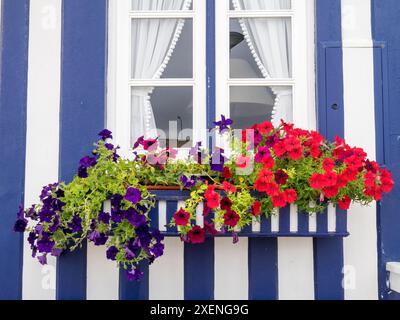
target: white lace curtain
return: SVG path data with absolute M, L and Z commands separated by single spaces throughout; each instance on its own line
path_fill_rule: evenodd
M 291 23 L 290 19 L 282 18 L 274 18 L 270 19 L 262 18 L 241 18 L 240 24 L 249 47 L 256 62 L 262 74 L 266 78 L 287 78 L 291 77 L 291 44 L 292 40 Z M 272 90 L 276 96 L 274 107 L 272 113 L 272 121 L 275 125 L 279 125 L 281 119 L 288 121 L 293 121 L 292 113 L 292 92 L 290 88 L 276 87 L 271 87 Z M 291 8 L 291 0 L 232 0 L 235 10 L 282 10 Z
M 184 19 L 134 19 L 132 23 L 132 75 L 133 79 L 159 79 L 167 66 L 171 56 L 180 37 L 185 21 Z M 156 136 L 156 123 L 150 99 L 154 87 L 142 87 L 132 89 L 132 99 L 131 134 L 133 141 L 143 135 L 147 137 Z M 192 0 L 132 0 L 132 10 L 189 10 Z

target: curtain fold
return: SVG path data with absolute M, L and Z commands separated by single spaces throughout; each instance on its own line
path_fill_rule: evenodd
M 240 18 L 239 22 L 250 50 L 262 74 L 266 78 L 289 78 L 292 76 L 291 69 L 291 45 L 292 41 L 291 20 L 287 18 Z M 279 125 L 281 119 L 288 121 L 293 121 L 292 113 L 292 92 L 290 88 L 275 86 L 271 88 L 276 97 L 272 114 L 272 121 L 275 126 Z M 291 8 L 291 0 L 232 0 L 235 10 L 282 10 Z
M 180 36 L 185 23 L 185 19 L 160 19 L 134 19 L 132 22 L 132 79 L 159 79 L 162 75 L 169 62 Z M 150 100 L 150 95 L 155 88 L 151 87 L 132 88 L 131 134 L 133 141 L 143 135 L 147 138 L 157 136 L 157 128 L 153 110 Z M 154 10 L 189 10 L 192 0 L 132 0 L 132 10 L 136 11 L 145 10 L 149 11 Z

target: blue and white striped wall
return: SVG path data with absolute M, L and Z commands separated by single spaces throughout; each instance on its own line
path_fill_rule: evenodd
M 51 181 L 71 179 L 80 156 L 90 150 L 92 142 L 105 123 L 106 80 L 107 74 L 107 0 L 3 0 L 1 26 L 0 137 L 0 201 L 3 207 L 0 216 L 0 299 L 261 299 L 396 299 L 400 296 L 387 288 L 385 264 L 390 261 L 400 261 L 400 217 L 396 212 L 400 199 L 397 187 L 392 195 L 379 204 L 368 207 L 353 206 L 348 212 L 347 225 L 351 235 L 346 238 L 271 238 L 260 240 L 243 238 L 234 247 L 230 238 L 210 240 L 195 251 L 176 238 L 166 238 L 166 255 L 149 267 L 148 277 L 139 284 L 126 282 L 114 265 L 104 259 L 104 250 L 88 245 L 80 251 L 50 262 L 48 266 L 43 267 L 30 257 L 29 247 L 20 236 L 13 233 L 12 228 L 18 206 L 23 201 L 26 207 L 35 202 L 42 186 Z M 320 130 L 328 136 L 343 135 L 350 143 L 364 147 L 369 154 L 393 170 L 396 180 L 400 175 L 398 138 L 400 134 L 400 112 L 396 110 L 400 92 L 396 78 L 400 78 L 400 63 L 395 55 L 400 49 L 400 38 L 395 29 L 400 11 L 400 3 L 395 0 L 316 0 L 317 34 L 317 99 Z M 331 104 L 339 104 L 339 110 L 330 109 Z M 209 101 L 213 100 L 213 92 L 209 92 Z M 207 0 L 211 9 L 213 0 Z

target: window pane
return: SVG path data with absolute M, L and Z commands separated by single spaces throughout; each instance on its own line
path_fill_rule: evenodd
M 230 10 L 287 10 L 291 9 L 291 0 L 228 0 L 230 4 Z
M 230 24 L 230 70 L 231 78 L 292 78 L 292 30 L 290 18 L 242 18 L 240 19 L 231 19 Z
M 171 11 L 180 10 L 192 10 L 192 0 L 132 0 L 132 10 L 137 11 L 160 11 L 167 10 Z
M 133 144 L 139 136 L 153 137 L 160 136 L 160 147 L 187 147 L 191 145 L 193 124 L 193 87 L 166 87 L 146 88 L 142 87 L 140 88 L 132 88 L 132 128 Z
M 256 87 L 247 86 L 245 87 L 231 87 L 230 94 L 230 118 L 234 121 L 233 128 L 238 129 L 246 129 L 257 123 L 260 123 L 266 121 L 272 121 L 276 124 L 279 124 L 280 120 L 292 121 L 292 89 L 289 87 L 264 87 L 260 86 Z
M 193 21 L 190 19 L 132 19 L 132 79 L 180 78 L 192 78 L 193 72 Z

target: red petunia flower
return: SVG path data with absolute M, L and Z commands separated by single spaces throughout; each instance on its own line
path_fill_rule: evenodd
M 303 150 L 301 146 L 298 146 L 288 153 L 289 158 L 290 158 L 296 161 L 301 159 L 303 155 Z
M 337 183 L 337 174 L 333 172 L 328 172 L 324 174 L 325 182 L 326 180 L 325 186 L 335 186 Z
M 236 226 L 240 219 L 240 217 L 236 212 L 232 210 L 228 210 L 224 215 L 224 224 L 233 228 L 234 227 Z
M 288 203 L 292 204 L 296 202 L 297 198 L 297 194 L 295 190 L 293 189 L 287 189 L 285 192 L 286 198 Z
M 376 178 L 376 174 L 375 174 L 372 172 L 366 172 L 364 176 L 364 185 L 367 187 L 373 187 L 375 186 Z
M 363 166 L 362 162 L 357 156 L 353 155 L 345 159 L 345 162 L 349 168 L 356 169 L 356 170 L 361 167 Z
M 311 155 L 314 158 L 312 159 L 316 159 L 320 157 L 321 157 L 322 153 L 320 149 L 320 145 L 318 144 L 315 144 L 311 145 L 311 146 L 309 151 Z
M 261 209 L 262 205 L 260 201 L 258 200 L 254 202 L 251 208 L 251 212 L 253 216 L 259 216 L 261 213 Z
M 277 170 L 279 171 L 276 171 L 274 176 L 275 178 L 276 183 L 280 185 L 285 185 L 289 177 L 286 172 L 282 170 Z
M 286 194 L 284 193 L 278 193 L 272 197 L 272 203 L 275 208 L 282 208 L 286 206 L 287 205 L 287 201 Z
M 190 214 L 182 208 L 180 208 L 179 211 L 175 212 L 174 217 L 174 219 L 175 225 L 180 226 L 186 226 L 188 223 L 190 218 Z
M 338 201 L 339 207 L 343 210 L 348 210 L 350 208 L 351 202 L 352 201 L 350 197 L 346 195 L 347 196 L 345 196 L 341 199 Z
M 271 122 L 267 121 L 257 125 L 257 129 L 263 134 L 267 134 L 271 132 L 274 128 L 273 124 Z
M 351 182 L 357 179 L 357 174 L 358 174 L 357 170 L 354 170 L 350 168 L 346 168 L 342 173 L 343 180 L 344 179 L 348 181 L 346 182 Z
M 387 193 L 391 192 L 394 186 L 394 182 L 391 178 L 381 177 L 381 190 L 386 193 Z
M 232 202 L 228 197 L 224 197 L 221 201 L 220 204 L 220 208 L 223 210 L 230 210 L 232 206 Z
M 263 168 L 272 169 L 273 169 L 273 168 L 275 164 L 275 162 L 273 158 L 271 157 L 266 157 L 268 158 L 264 158 L 262 163 L 263 167 Z
M 301 148 L 300 140 L 298 138 L 294 137 L 289 137 L 284 140 L 284 145 L 286 149 L 286 151 L 291 152 L 299 148 L 299 147 Z
M 213 190 L 215 190 L 215 186 L 209 186 L 204 195 L 206 199 L 207 203 L 207 206 L 211 209 L 213 209 L 218 208 L 220 200 L 220 197 L 218 193 Z
M 228 193 L 235 193 L 237 192 L 237 188 L 233 185 L 227 182 L 228 181 L 223 181 L 222 186 L 223 190 L 227 192 Z
M 326 186 L 326 179 L 324 175 L 317 173 L 316 173 L 312 175 L 310 179 L 310 186 L 315 189 L 321 189 Z
M 229 167 L 225 167 L 223 168 L 222 177 L 226 179 L 230 179 L 232 177 L 232 173 Z
M 326 197 L 329 198 L 333 198 L 337 196 L 338 192 L 338 188 L 335 184 L 335 186 L 330 186 L 323 188 L 323 192 Z
M 272 183 L 267 183 L 266 186 L 265 191 L 267 195 L 272 196 L 277 195 L 279 192 L 279 187 L 276 183 L 270 182 Z
M 205 242 L 205 230 L 199 226 L 194 226 L 188 233 L 188 239 L 190 243 L 195 244 L 200 244 Z
M 382 191 L 375 187 L 367 187 L 364 192 L 365 195 L 371 197 L 373 197 L 375 201 L 380 201 L 382 198 Z
M 260 178 L 256 180 L 254 184 L 255 189 L 259 192 L 266 192 L 267 188 L 267 183 L 268 185 L 269 181 L 265 179 L 260 179 Z
M 236 160 L 236 164 L 238 168 L 245 169 L 250 166 L 251 160 L 249 157 L 241 155 Z
M 325 158 L 323 162 L 323 170 L 324 168 L 325 172 L 329 172 L 333 171 L 333 170 L 335 166 L 335 161 L 333 159 L 329 158 Z
M 348 180 L 346 178 L 343 174 L 341 174 L 337 176 L 337 181 L 336 186 L 337 184 L 338 188 L 342 188 L 346 186 L 348 184 Z
M 255 157 L 255 162 L 259 163 L 263 163 L 264 159 L 270 158 L 271 156 L 270 151 L 268 147 L 262 147 L 258 148 L 258 151 Z
M 280 142 L 276 143 L 273 147 L 274 152 L 277 157 L 280 158 L 284 155 L 285 155 L 287 151 L 285 145 L 281 140 Z
M 271 182 L 273 177 L 273 173 L 269 170 L 265 169 L 264 169 L 260 170 L 260 171 L 258 175 L 258 178 L 261 179 L 266 182 Z

